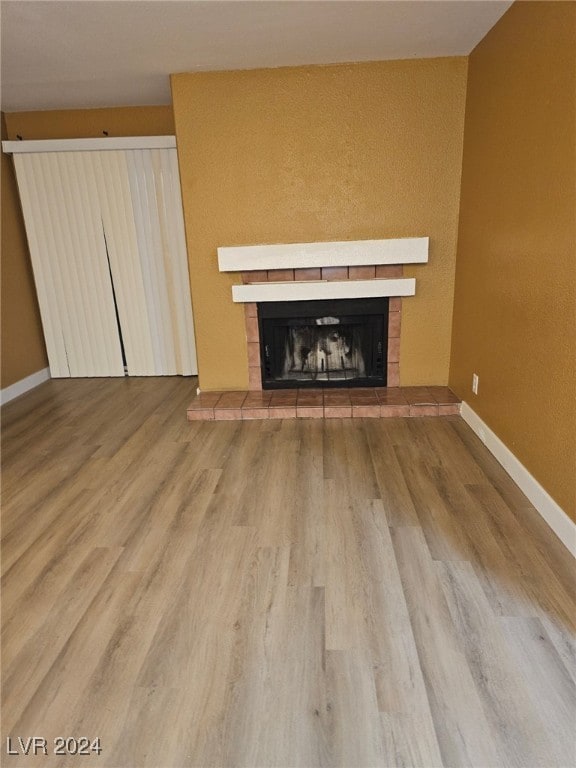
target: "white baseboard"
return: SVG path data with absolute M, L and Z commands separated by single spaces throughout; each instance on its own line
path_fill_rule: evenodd
M 461 416 L 495 457 L 520 488 L 564 545 L 576 558 L 576 525 L 510 450 L 466 402 L 462 402 Z
M 3 405 L 36 387 L 51 378 L 49 368 L 45 368 L 5 388 L 0 391 L 0 405 Z

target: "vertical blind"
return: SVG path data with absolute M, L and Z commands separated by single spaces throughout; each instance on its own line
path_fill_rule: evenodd
M 82 376 L 120 376 L 125 374 L 122 346 L 128 375 L 197 374 L 193 321 L 176 149 L 170 148 L 78 151 L 17 153 L 14 158 L 51 371 L 53 377 Z

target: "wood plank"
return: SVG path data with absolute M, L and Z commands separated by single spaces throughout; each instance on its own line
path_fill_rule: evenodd
M 576 663 L 567 668 L 564 664 L 541 621 L 537 619 L 503 617 L 498 620 L 503 636 L 531 695 L 531 703 L 545 725 L 550 744 L 550 754 L 544 763 L 551 766 L 554 760 L 558 766 L 569 766 L 576 765 L 576 737 L 574 727 L 576 719 L 576 686 L 575 681 Z M 554 712 L 554 719 L 549 717 L 550 712 Z
M 490 766 L 506 764 L 497 748 L 492 728 L 488 722 L 448 608 L 433 561 L 421 531 L 414 527 L 394 529 L 393 534 L 394 546 L 431 708 L 443 760 L 446 765 Z
M 493 612 L 470 563 L 452 563 L 436 564 L 443 591 L 486 716 L 501 752 L 505 757 L 507 765 L 523 768 L 528 764 L 554 765 L 550 758 L 552 745 L 521 677 L 520 672 L 509 653 L 497 619 Z

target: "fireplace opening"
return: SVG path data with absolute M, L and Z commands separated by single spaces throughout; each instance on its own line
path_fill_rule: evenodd
M 258 304 L 262 377 L 263 389 L 315 387 L 345 387 L 386 386 L 388 334 L 388 298 L 379 298 L 280 302 L 265 302 Z

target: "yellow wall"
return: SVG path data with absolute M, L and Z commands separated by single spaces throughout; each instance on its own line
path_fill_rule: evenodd
M 511 450 L 568 514 L 576 520 L 576 135 L 575 112 L 576 88 L 576 5 L 572 3 L 515 3 L 470 56 L 468 85 L 450 383 Z M 479 394 L 471 395 L 472 372 L 479 374 Z
M 430 264 L 406 268 L 405 275 L 417 277 L 417 297 L 404 300 L 401 359 L 401 384 L 447 383 L 448 377 L 467 64 L 464 58 L 452 58 L 258 70 L 172 75 L 172 91 L 187 234 L 201 389 L 246 388 L 248 374 L 243 309 L 232 303 L 230 287 L 238 276 L 218 273 L 216 247 L 223 245 L 419 236 L 431 236 Z
M 1 331 L 1 387 L 5 388 L 30 375 L 47 367 L 47 360 L 23 220 L 21 212 L 12 160 L 10 156 L 2 154 L 1 167 L 1 293 L 0 301 L 1 311 L 0 321 Z M 6 139 L 5 121 L 2 113 L 2 139 Z
M 171 106 L 149 106 L 145 107 L 133 107 L 51 111 L 19 112 L 5 114 L 9 138 L 14 141 L 19 134 L 23 140 L 71 138 L 87 138 L 102 137 L 107 130 L 110 136 L 174 135 L 173 111 Z
M 5 387 L 47 366 L 47 361 L 25 234 L 11 158 L 2 154 L 2 337 L 2 373 L 1 386 Z M 105 129 L 111 136 L 174 135 L 173 115 L 171 106 L 140 107 L 10 113 L 3 115 L 3 136 L 15 141 L 19 134 L 24 140 L 41 139 L 102 137 Z

